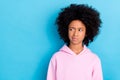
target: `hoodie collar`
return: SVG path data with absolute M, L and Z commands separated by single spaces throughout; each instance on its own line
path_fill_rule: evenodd
M 65 43 L 64 46 L 59 50 L 69 54 L 73 55 L 77 55 L 77 54 L 72 51 Z M 82 55 L 85 54 L 88 49 L 84 44 L 84 48 L 83 49 L 78 55 Z

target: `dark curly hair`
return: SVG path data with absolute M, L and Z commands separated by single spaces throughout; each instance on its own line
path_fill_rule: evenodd
M 86 36 L 83 41 L 83 42 L 87 47 L 89 43 L 93 41 L 95 36 L 99 33 L 99 29 L 101 26 L 101 21 L 100 17 L 99 12 L 90 6 L 89 6 L 86 4 L 72 4 L 69 6 L 61 9 L 61 11 L 58 16 L 56 20 L 56 23 L 58 27 L 58 32 L 60 36 L 64 41 L 64 42 L 68 44 L 66 45 L 69 45 L 70 41 L 68 37 L 68 26 L 71 22 L 71 21 L 75 20 L 79 20 L 82 21 L 86 28 Z

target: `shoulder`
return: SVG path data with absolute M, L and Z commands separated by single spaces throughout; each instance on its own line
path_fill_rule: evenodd
M 97 54 L 93 52 L 88 48 L 87 47 L 87 52 L 89 57 L 95 62 L 100 62 L 100 58 Z
M 55 61 L 61 57 L 63 56 L 63 52 L 61 52 L 60 50 L 54 53 L 53 54 L 51 57 L 51 61 Z
M 55 59 L 63 58 L 68 55 L 70 51 L 69 50 L 67 46 L 65 45 L 63 45 L 59 50 L 52 55 L 52 58 Z

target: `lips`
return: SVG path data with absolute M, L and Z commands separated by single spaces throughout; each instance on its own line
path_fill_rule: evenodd
M 73 41 L 77 41 L 77 38 L 72 38 Z

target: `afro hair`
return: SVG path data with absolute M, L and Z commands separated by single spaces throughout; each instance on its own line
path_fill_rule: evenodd
M 56 23 L 58 27 L 58 32 L 61 38 L 61 40 L 62 38 L 64 42 L 68 44 L 66 45 L 69 45 L 70 41 L 68 37 L 68 27 L 71 22 L 71 21 L 75 20 L 79 20 L 82 21 L 86 28 L 86 35 L 83 41 L 83 45 L 84 43 L 87 47 L 89 44 L 89 43 L 93 41 L 95 36 L 99 33 L 99 29 L 101 26 L 101 21 L 99 12 L 90 6 L 89 6 L 86 4 L 72 4 L 69 6 L 61 9 L 61 11 L 58 15 L 57 20 L 56 18 Z

